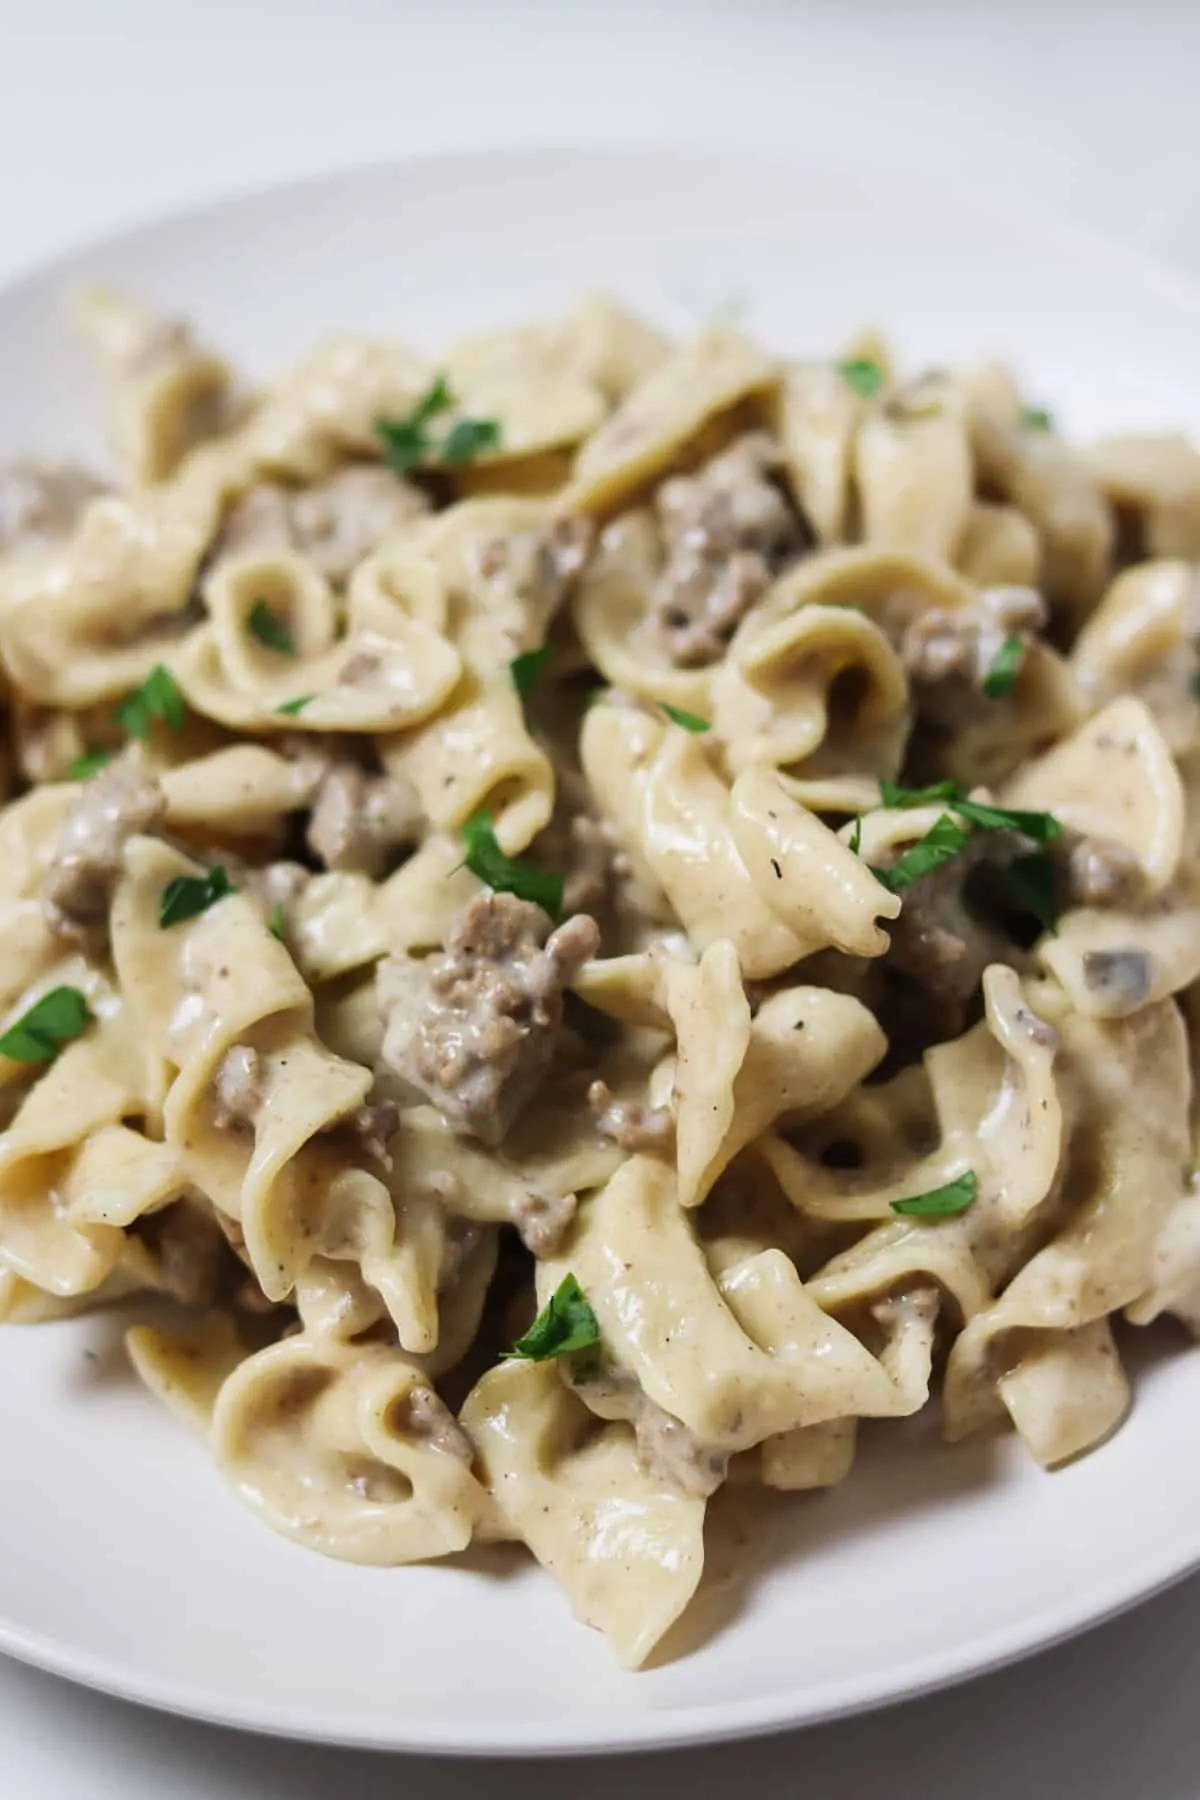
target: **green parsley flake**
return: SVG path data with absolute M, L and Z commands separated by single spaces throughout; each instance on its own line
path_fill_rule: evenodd
M 115 715 L 117 721 L 129 736 L 141 740 L 148 738 L 152 725 L 160 720 L 175 732 L 182 730 L 185 721 L 186 707 L 183 695 L 169 669 L 164 664 L 157 664 L 141 685 L 116 708 Z
M 954 811 L 967 820 L 985 830 L 1010 830 L 1041 844 L 1050 843 L 1063 835 L 1062 823 L 1051 813 L 1000 808 L 966 799 L 957 799 L 951 803 Z
M 1035 406 L 1022 406 L 1019 417 L 1021 425 L 1025 430 L 1047 432 L 1054 430 L 1054 420 L 1052 414 L 1044 408 Z
M 383 448 L 385 461 L 397 474 L 406 475 L 419 463 L 429 447 L 427 435 L 424 430 L 405 421 L 390 421 L 380 418 L 374 422 L 373 429 Z
M 297 697 L 279 705 L 275 709 L 276 715 L 295 716 L 317 696 L 312 693 L 308 693 Z
M 856 855 L 860 854 L 862 837 L 862 816 L 858 815 L 855 819 L 849 845 L 851 852 Z
M 251 634 L 265 647 L 284 655 L 295 656 L 295 646 L 290 632 L 284 623 L 274 614 L 265 600 L 260 598 L 254 601 L 248 617 L 248 624 Z
M 199 915 L 220 900 L 236 891 L 224 867 L 217 865 L 204 876 L 177 876 L 167 883 L 160 898 L 159 927 L 165 929 Z
M 880 780 L 880 804 L 888 809 L 912 809 L 924 805 L 952 801 L 957 798 L 960 790 L 953 780 L 945 780 L 920 788 L 910 788 L 891 782 L 885 778 Z
M 1052 813 L 1001 808 L 966 798 L 953 780 L 946 780 L 921 788 L 907 788 L 884 779 L 880 783 L 881 805 L 894 809 L 910 809 L 930 804 L 945 804 L 960 817 L 986 830 L 1012 830 L 1038 843 L 1048 843 L 1062 836 L 1063 826 Z
M 373 428 L 388 465 L 399 474 L 407 474 L 421 463 L 440 460 L 446 467 L 459 467 L 468 463 L 483 450 L 499 448 L 501 441 L 501 428 L 498 420 L 463 417 L 455 422 L 439 445 L 430 430 L 431 421 L 454 407 L 455 402 L 444 374 L 439 373 L 425 394 L 408 416 L 398 420 L 376 419 Z
M 893 892 L 898 892 L 960 855 L 971 834 L 948 814 L 944 813 L 922 839 L 909 847 L 891 867 L 873 866 L 872 871 L 881 884 Z
M 869 400 L 875 398 L 885 382 L 885 371 L 882 365 L 873 359 L 865 358 L 853 358 L 840 361 L 837 366 L 838 371 L 846 382 L 862 397 Z
M 591 1348 L 598 1343 L 600 1335 L 598 1321 L 576 1278 L 568 1273 L 526 1333 L 516 1341 L 506 1358 L 541 1362 Z
M 945 811 L 924 838 L 904 852 L 891 869 L 876 867 L 872 873 L 894 893 L 954 858 L 965 848 L 974 828 L 982 830 L 1009 830 L 1044 847 L 1062 836 L 1063 826 L 1053 814 L 995 807 L 963 798 L 956 783 L 946 780 L 915 790 L 884 780 L 880 782 L 881 802 L 885 807 L 906 809 L 934 803 L 948 804 L 956 818 Z M 1059 909 L 1057 874 L 1053 858 L 1044 848 L 1015 858 L 1003 871 L 1010 901 L 1017 911 L 1031 916 L 1048 933 L 1056 932 Z
M 554 653 L 552 646 L 545 645 L 540 648 L 525 652 L 510 661 L 509 667 L 514 686 L 521 700 L 527 699 L 553 659 Z
M 494 419 L 461 418 L 454 424 L 441 445 L 440 460 L 446 467 L 460 467 L 470 462 L 483 451 L 498 449 L 501 442 L 501 429 L 498 421 Z
M 440 372 L 410 414 L 401 420 L 376 419 L 373 428 L 389 466 L 398 473 L 407 474 L 432 450 L 432 444 L 427 427 L 432 419 L 451 408 L 453 403 L 445 375 Z
M 699 716 L 678 707 L 662 702 L 660 706 L 662 711 L 672 723 L 693 734 L 701 734 L 711 730 L 711 723 Z
M 50 1062 L 56 1057 L 63 1045 L 79 1037 L 85 1030 L 89 1016 L 83 993 L 75 987 L 61 986 L 48 991 L 0 1037 L 0 1051 L 12 1060 L 24 1062 Z
M 1010 900 L 1020 912 L 1030 914 L 1048 934 L 1056 935 L 1059 915 L 1059 900 L 1057 872 L 1053 857 L 1044 849 L 1013 860 L 1004 872 Z
M 69 778 L 74 781 L 84 782 L 88 780 L 111 761 L 113 752 L 104 750 L 96 750 L 80 756 L 71 763 L 68 772 Z
M 555 920 L 561 916 L 564 885 L 564 876 L 545 873 L 528 863 L 509 858 L 498 845 L 490 815 L 482 810 L 473 815 L 462 828 L 462 836 L 466 847 L 465 866 L 495 892 L 506 892 L 540 906 Z
M 1003 642 L 982 682 L 982 690 L 987 698 L 996 699 L 1007 697 L 1012 691 L 1018 678 L 1024 658 L 1024 641 L 1018 635 L 1009 635 Z
M 268 922 L 268 930 L 273 937 L 282 942 L 285 934 L 285 917 L 282 903 L 276 903 L 271 912 Z
M 953 1181 L 934 1190 L 891 1202 L 891 1209 L 899 1215 L 925 1217 L 946 1217 L 961 1214 L 970 1207 L 977 1197 L 978 1183 L 976 1173 L 969 1169 Z

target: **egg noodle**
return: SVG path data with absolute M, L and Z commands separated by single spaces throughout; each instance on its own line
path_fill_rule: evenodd
M 1192 1073 L 1200 955 L 1200 454 L 1170 435 L 1073 448 L 1001 365 L 899 377 L 873 337 L 825 360 L 787 361 L 726 326 L 679 347 L 611 300 L 424 355 L 392 341 L 331 337 L 271 386 L 252 392 L 187 327 L 99 289 L 78 305 L 109 390 L 120 486 L 73 466 L 18 462 L 0 472 L 0 652 L 7 723 L 0 818 L 0 1320 L 30 1323 L 157 1291 L 126 1339 L 139 1376 L 206 1444 L 236 1493 L 273 1528 L 327 1555 L 380 1566 L 450 1556 L 483 1539 L 522 1541 L 627 1666 L 640 1665 L 688 1605 L 703 1571 L 706 1501 L 721 1484 L 817 1490 L 851 1473 L 859 1419 L 904 1419 L 935 1400 L 949 1440 L 1008 1423 L 1047 1469 L 1101 1442 L 1130 1405 L 1120 1335 L 1165 1313 L 1200 1321 L 1200 1221 Z

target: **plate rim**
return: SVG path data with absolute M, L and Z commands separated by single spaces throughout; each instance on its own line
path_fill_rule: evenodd
M 144 1675 L 131 1665 L 75 1648 L 50 1633 L 29 1630 L 0 1616 L 0 1654 L 108 1696 L 205 1723 L 298 1742 L 460 1759 L 611 1755 L 750 1739 L 853 1716 L 951 1688 L 1051 1649 L 1110 1621 L 1187 1578 L 1200 1567 L 1200 1527 L 1194 1545 L 1163 1544 L 1101 1587 L 1082 1587 L 1074 1604 L 1036 1613 L 905 1664 L 900 1675 L 851 1676 L 752 1698 L 697 1702 L 621 1714 L 617 1730 L 604 1728 L 604 1716 L 532 1717 L 517 1725 L 461 1720 L 452 1738 L 443 1722 L 427 1728 L 414 1713 L 376 1722 L 338 1705 L 314 1717 L 294 1701 L 221 1696 L 185 1681 Z M 719 150 L 698 136 L 662 142 L 625 137 L 618 143 L 586 142 L 480 145 L 347 160 L 324 169 L 224 183 L 210 195 L 131 214 L 92 234 L 81 235 L 0 277 L 0 305 L 80 263 L 137 239 L 241 209 L 361 181 L 477 173 L 493 182 L 505 168 L 533 172 L 551 162 L 639 163 L 757 168 L 797 174 L 821 169 L 866 183 L 873 176 L 974 208 L 1025 232 L 1051 234 L 1056 244 L 1122 273 L 1177 309 L 1200 318 L 1200 280 L 1155 254 L 1061 213 L 1035 197 L 985 190 L 961 180 L 860 157 L 816 155 L 810 147 L 739 143 Z
M 0 1653 L 89 1690 L 170 1715 L 266 1737 L 345 1748 L 476 1761 L 489 1758 L 540 1759 L 570 1755 L 588 1758 L 744 1741 L 830 1723 L 950 1690 L 1040 1655 L 1103 1626 L 1181 1583 L 1200 1567 L 1200 1546 L 1180 1566 L 1161 1567 L 1149 1578 L 1115 1581 L 1097 1605 L 1092 1588 L 1070 1613 L 1055 1609 L 1056 1626 L 1031 1635 L 1030 1617 L 980 1638 L 966 1658 L 957 1650 L 942 1651 L 907 1666 L 909 1676 L 897 1685 L 881 1676 L 865 1687 L 861 1677 L 811 1687 L 799 1706 L 780 1694 L 748 1700 L 698 1703 L 623 1717 L 619 1737 L 574 1720 L 565 1727 L 551 1716 L 509 1728 L 490 1722 L 476 1729 L 465 1719 L 456 1738 L 447 1738 L 444 1724 L 426 1731 L 418 1720 L 405 1719 L 402 1738 L 385 1726 L 326 1715 L 322 1720 L 289 1712 L 286 1704 L 223 1700 L 218 1707 L 203 1691 L 178 1682 L 138 1677 L 127 1668 L 71 1649 L 45 1634 L 15 1630 L 0 1617 Z M 572 1629 L 587 1629 L 568 1616 Z
M 807 146 L 740 142 L 717 150 L 700 134 L 680 134 L 669 141 L 631 135 L 611 144 L 601 138 L 453 147 L 389 155 L 368 155 L 290 176 L 265 173 L 221 183 L 212 194 L 132 211 L 96 231 L 71 238 L 32 260 L 20 260 L 6 273 L 0 271 L 0 301 L 54 275 L 56 271 L 126 239 L 198 221 L 230 208 L 258 203 L 279 195 L 336 187 L 350 181 L 457 168 L 494 176 L 497 163 L 524 166 L 567 160 L 591 164 L 644 160 L 713 166 L 735 164 L 779 171 L 834 171 L 859 180 L 875 177 L 953 199 L 1021 229 L 1047 233 L 1087 256 L 1121 270 L 1174 305 L 1200 316 L 1200 268 L 1193 274 L 1158 253 L 1121 239 L 1098 225 L 1074 217 L 1032 194 L 1021 196 L 942 172 L 936 175 L 867 155 L 816 155 Z

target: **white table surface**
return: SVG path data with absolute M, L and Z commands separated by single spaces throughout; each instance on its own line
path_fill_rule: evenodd
M 1200 8 L 1186 0 L 1145 0 L 1137 7 L 1082 0 L 957 0 L 378 0 L 0 0 L 0 278 L 87 235 L 221 191 L 342 164 L 458 145 L 680 141 L 818 147 L 925 172 L 944 170 L 1068 214 L 1200 274 L 1200 168 L 1195 83 L 1200 60 Z M 1200 1577 L 1080 1640 L 965 1688 L 858 1720 L 746 1746 L 575 1765 L 570 1771 L 358 1755 L 241 1736 L 134 1709 L 0 1659 L 0 1793 L 4 1800 L 297 1800 L 522 1796 L 570 1781 L 573 1800 L 607 1797 L 615 1782 L 630 1800 L 685 1782 L 692 1800 L 706 1800 L 748 1780 L 769 1795 L 794 1791 L 835 1800 L 1200 1800 Z

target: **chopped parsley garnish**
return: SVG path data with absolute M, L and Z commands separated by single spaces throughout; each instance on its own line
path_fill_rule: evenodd
M 1041 844 L 1050 843 L 1063 835 L 1062 823 L 1051 813 L 1000 808 L 966 799 L 956 799 L 951 804 L 956 813 L 985 830 L 1010 830 Z
M 271 912 L 268 921 L 268 930 L 273 937 L 282 942 L 285 934 L 285 919 L 283 903 L 276 903 Z
M 593 1347 L 600 1341 L 599 1324 L 592 1309 L 574 1274 L 567 1274 L 532 1324 L 505 1355 L 507 1359 L 517 1359 L 541 1362 Z
M 450 467 L 460 467 L 472 461 L 481 451 L 498 448 L 501 441 L 501 427 L 496 419 L 462 418 L 454 424 L 441 445 L 440 457 L 443 464 Z
M 160 898 L 159 927 L 165 929 L 199 915 L 220 900 L 236 891 L 224 867 L 218 864 L 203 876 L 177 876 L 166 884 Z
M 959 856 L 971 834 L 948 814 L 943 814 L 925 836 L 905 850 L 892 867 L 872 866 L 872 872 L 884 887 L 895 893 Z
M 164 664 L 157 664 L 139 688 L 116 707 L 115 718 L 130 737 L 143 740 L 147 738 L 154 723 L 161 720 L 175 733 L 183 729 L 186 709 L 184 697 L 169 669 Z
M 1009 829 L 1040 843 L 1048 843 L 1062 836 L 1063 826 L 1052 813 L 1001 808 L 966 798 L 953 780 L 946 780 L 921 788 L 907 788 L 884 779 L 880 783 L 881 805 L 894 809 L 910 809 L 929 804 L 944 804 L 961 817 L 984 829 L 991 830 Z
M 977 1198 L 978 1182 L 974 1171 L 969 1169 L 953 1181 L 934 1190 L 891 1202 L 893 1212 L 905 1216 L 938 1217 L 954 1216 L 965 1212 Z
M 1052 414 L 1045 408 L 1034 406 L 1022 406 L 1019 417 L 1021 426 L 1027 430 L 1045 432 L 1053 430 L 1054 422 Z
M 884 779 L 880 783 L 881 804 L 889 808 L 910 809 L 929 804 L 942 804 L 948 808 L 924 837 L 905 851 L 891 868 L 874 867 L 873 872 L 893 893 L 955 858 L 966 846 L 973 826 L 982 830 L 1009 830 L 1043 846 L 1062 836 L 1062 823 L 1051 813 L 1002 808 L 965 798 L 955 781 L 946 780 L 921 788 L 907 788 Z M 1035 859 L 1024 857 L 1015 860 L 1026 867 L 1026 874 L 1015 877 L 1018 885 L 1025 884 L 1019 902 L 1040 919 L 1044 917 L 1046 876 L 1043 872 L 1034 877 L 1027 866 Z M 1027 903 L 1035 893 L 1039 898 L 1040 910 L 1035 910 Z
M 1024 653 L 1024 642 L 1018 635 L 1009 635 L 1003 642 L 982 682 L 983 693 L 990 699 L 1004 698 L 1012 692 L 1020 672 Z
M 840 361 L 837 366 L 838 371 L 846 382 L 863 398 L 872 399 L 878 394 L 885 381 L 885 370 L 881 364 L 871 358 L 852 358 Z
M 89 1016 L 83 993 L 75 987 L 61 986 L 48 991 L 0 1037 L 0 1052 L 11 1059 L 23 1062 L 48 1062 L 54 1059 L 63 1045 L 81 1036 L 87 1025 Z
M 295 716 L 317 696 L 312 693 L 308 693 L 297 697 L 281 704 L 274 709 L 278 715 Z
M 295 646 L 290 632 L 284 623 L 274 614 L 265 600 L 259 598 L 254 601 L 248 617 L 248 624 L 251 634 L 264 646 L 281 654 L 289 656 L 295 656 Z
M 708 732 L 712 728 L 710 722 L 697 715 L 664 702 L 660 702 L 661 709 L 670 721 L 690 733 L 697 734 Z
M 910 809 L 928 804 L 940 803 L 957 798 L 959 791 L 957 784 L 951 780 L 945 780 L 920 788 L 909 788 L 882 778 L 879 783 L 881 805 L 890 809 Z
M 430 421 L 453 406 L 453 401 L 444 374 L 439 373 L 410 414 L 400 420 L 376 419 L 373 429 L 383 449 L 385 460 L 397 473 L 406 474 L 430 452 L 432 444 L 428 428 Z
M 85 782 L 110 762 L 113 752 L 104 750 L 96 750 L 82 755 L 73 761 L 68 770 L 69 778 L 74 781 Z
M 455 403 L 444 374 L 439 373 L 425 394 L 407 417 L 398 420 L 376 419 L 373 428 L 389 466 L 398 473 L 407 474 L 424 460 L 439 459 L 445 466 L 458 467 L 470 462 L 481 450 L 499 448 L 502 428 L 497 420 L 465 417 L 456 421 L 439 445 L 430 429 L 432 421 L 453 407 Z
M 465 866 L 495 892 L 506 892 L 540 906 L 554 919 L 561 917 L 564 883 L 563 875 L 545 873 L 527 862 L 510 858 L 502 851 L 496 839 L 491 817 L 483 809 L 468 819 L 461 831 L 466 848 Z
M 861 849 L 862 831 L 862 816 L 860 815 L 855 818 L 849 846 L 852 853 L 858 855 Z
M 553 658 L 554 652 L 552 646 L 548 645 L 523 653 L 510 661 L 509 667 L 514 686 L 521 700 L 527 699 Z
M 1006 867 L 1005 878 L 1009 896 L 1013 904 L 1020 912 L 1029 914 L 1049 934 L 1056 935 L 1059 915 L 1059 894 L 1056 868 L 1053 857 L 1044 849 L 1016 859 Z

